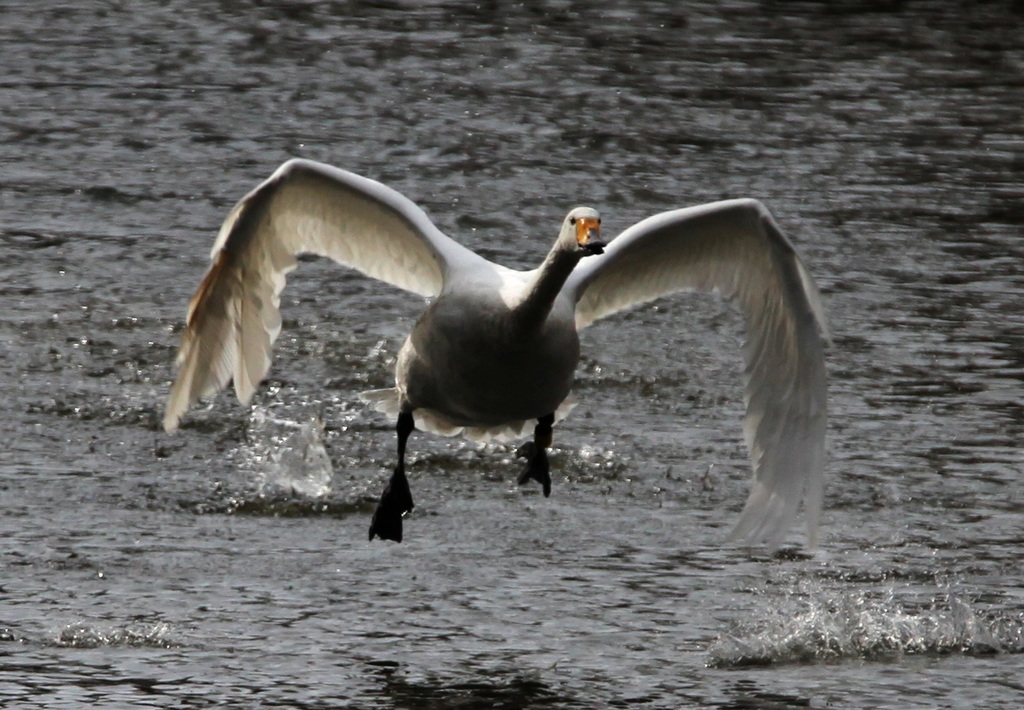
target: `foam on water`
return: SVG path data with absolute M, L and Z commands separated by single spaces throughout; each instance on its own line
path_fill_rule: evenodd
M 847 659 L 881 660 L 903 655 L 939 655 L 958 653 L 974 655 L 1024 652 L 1024 613 L 1015 617 L 1004 612 L 988 612 L 953 594 L 917 609 L 890 593 L 885 599 L 862 593 L 832 592 L 799 599 L 795 596 L 769 606 L 768 616 L 756 623 L 745 625 L 717 638 L 709 650 L 711 667 L 734 667 L 791 663 L 809 663 Z
M 173 648 L 181 645 L 170 637 L 170 628 L 168 624 L 161 623 L 105 627 L 84 622 L 76 622 L 63 627 L 52 640 L 52 645 L 73 648 L 92 648 L 114 646 Z

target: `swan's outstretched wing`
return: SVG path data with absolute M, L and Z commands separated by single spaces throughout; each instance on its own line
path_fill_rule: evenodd
M 733 535 L 777 546 L 790 528 L 803 498 L 810 548 L 815 546 L 821 508 L 826 424 L 826 379 L 822 344 L 827 335 L 819 293 L 801 261 L 764 206 L 754 200 L 733 200 L 659 214 L 632 226 L 610 243 L 604 256 L 590 258 L 580 265 L 566 286 L 577 301 L 576 319 L 579 329 L 619 310 L 681 290 L 717 291 L 739 305 L 746 318 L 748 333 L 745 348 L 746 377 L 744 433 L 753 463 L 753 488 Z
M 212 264 L 189 305 L 186 329 L 177 359 L 179 370 L 167 402 L 163 426 L 169 431 L 176 429 L 181 417 L 197 399 L 215 393 L 233 379 L 238 398 L 245 404 L 270 367 L 272 344 L 280 330 L 279 296 L 287 273 L 295 267 L 298 253 L 322 254 L 370 276 L 424 296 L 438 296 L 451 269 L 481 258 L 442 234 L 419 207 L 399 193 L 375 181 L 319 163 L 293 159 L 280 167 L 272 176 L 241 200 L 227 216 L 211 253 Z

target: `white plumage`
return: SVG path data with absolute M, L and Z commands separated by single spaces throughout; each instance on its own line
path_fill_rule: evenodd
M 365 393 L 376 407 L 393 415 L 414 413 L 419 428 L 478 439 L 520 437 L 536 419 L 553 414 L 560 419 L 572 405 L 570 391 L 579 355 L 577 329 L 622 310 L 681 290 L 717 291 L 740 307 L 747 321 L 745 436 L 753 464 L 754 486 L 732 536 L 778 545 L 792 524 L 803 500 L 810 547 L 815 545 L 822 500 L 827 392 L 822 341 L 827 337 L 819 294 L 805 267 L 764 206 L 752 199 L 731 200 L 662 213 L 633 225 L 609 243 L 603 254 L 596 238 L 599 216 L 590 208 L 576 208 L 566 218 L 554 247 L 539 269 L 523 272 L 495 265 L 442 234 L 419 207 L 399 193 L 373 180 L 312 161 L 290 160 L 238 203 L 228 216 L 213 247 L 212 264 L 189 306 L 188 323 L 178 357 L 179 372 L 167 402 L 163 426 L 171 432 L 191 405 L 233 381 L 238 398 L 246 404 L 269 369 L 272 345 L 280 330 L 279 296 L 299 253 L 311 252 L 432 300 L 398 354 L 395 389 Z M 400 468 L 405 445 L 400 433 Z

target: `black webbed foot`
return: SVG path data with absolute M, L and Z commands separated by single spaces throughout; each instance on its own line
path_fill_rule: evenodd
M 549 471 L 549 462 L 544 448 L 537 446 L 535 442 L 531 441 L 522 445 L 515 453 L 518 458 L 527 458 L 527 464 L 517 481 L 518 485 L 523 485 L 529 480 L 534 480 L 541 484 L 545 498 L 550 496 L 551 486 L 551 479 Z
M 375 536 L 379 537 L 384 540 L 402 542 L 402 519 L 404 515 L 412 510 L 414 506 L 408 481 L 404 471 L 404 466 L 400 464 L 395 470 L 381 497 L 373 516 L 369 530 L 369 540 L 373 540 Z

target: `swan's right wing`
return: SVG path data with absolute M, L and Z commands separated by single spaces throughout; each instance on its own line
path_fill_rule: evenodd
M 368 275 L 423 296 L 438 296 L 451 272 L 483 259 L 441 233 L 419 207 L 399 193 L 375 181 L 330 166 L 306 160 L 289 160 L 229 212 L 211 253 L 212 264 L 189 305 L 187 323 L 177 359 L 179 370 L 165 407 L 164 428 L 173 431 L 188 408 L 200 398 L 213 394 L 233 379 L 237 397 L 246 404 L 270 367 L 272 344 L 280 331 L 279 301 L 286 274 L 295 267 L 298 253 L 315 253 Z
M 810 547 L 815 545 L 822 495 L 826 417 L 826 382 L 822 340 L 828 337 L 818 290 L 787 238 L 782 234 L 766 208 L 755 200 L 731 200 L 660 214 L 633 225 L 609 244 L 604 255 L 589 257 L 572 274 L 565 290 L 577 300 L 576 321 L 579 329 L 614 312 L 683 290 L 717 291 L 738 305 L 747 319 L 745 413 L 744 431 L 754 470 L 753 487 L 733 535 L 777 546 L 791 526 L 803 499 Z

